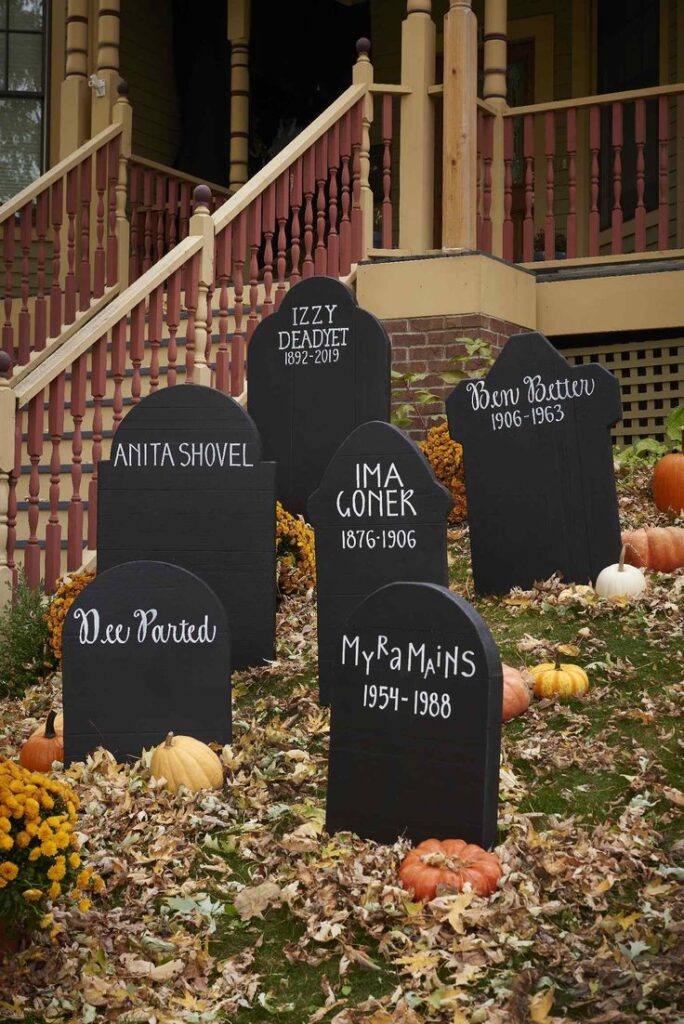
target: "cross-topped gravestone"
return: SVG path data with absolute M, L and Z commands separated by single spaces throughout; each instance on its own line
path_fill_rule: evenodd
M 468 603 L 440 585 L 397 581 L 374 592 L 353 611 L 338 639 L 338 666 L 333 685 L 326 826 L 328 833 L 350 830 L 365 838 L 391 844 L 403 834 L 416 843 L 428 838 L 460 838 L 488 847 L 496 840 L 502 697 L 502 668 L 497 648 L 486 624 Z
M 602 568 L 617 561 L 620 548 L 620 530 L 610 434 L 610 428 L 622 417 L 618 380 L 597 363 L 573 368 L 541 333 L 532 333 L 512 336 L 488 374 L 482 379 L 462 381 L 446 401 L 451 437 L 462 443 L 474 580 L 478 593 L 504 593 L 514 586 L 527 587 L 558 572 L 569 582 L 593 582 Z
M 151 558 L 174 563 L 194 572 L 214 590 L 226 609 L 233 639 L 233 667 L 238 670 L 274 657 L 275 638 L 275 465 L 261 461 L 261 442 L 253 420 L 237 402 L 212 388 L 186 384 L 157 391 L 144 398 L 122 421 L 113 440 L 110 460 L 99 463 L 98 502 L 98 568 L 103 570 L 124 562 Z
M 304 513 L 307 497 L 318 487 L 325 467 L 342 441 L 356 426 L 369 420 L 388 420 L 390 408 L 390 343 L 384 330 L 374 316 L 359 307 L 349 288 L 331 277 L 311 277 L 300 282 L 287 293 L 278 311 L 262 321 L 253 333 L 248 352 L 248 408 L 261 434 L 265 457 L 277 462 L 277 497 L 289 512 Z
M 229 631 L 224 607 L 209 587 L 196 576 L 182 568 L 155 560 L 126 563 L 101 573 L 79 595 L 69 610 L 64 625 L 62 642 L 65 763 L 82 760 L 98 745 L 106 748 L 119 760 L 139 757 L 143 749 L 160 743 L 169 731 L 223 744 L 231 742 L 231 664 Z
M 315 528 L 317 577 L 319 686 L 321 703 L 329 704 L 338 635 L 349 614 L 360 600 L 384 584 L 398 580 L 430 582 L 447 585 L 446 519 L 453 502 L 449 492 L 437 481 L 428 462 L 418 447 L 395 426 L 377 420 L 358 426 L 340 446 L 325 471 L 319 488 L 310 498 L 307 507 L 308 517 Z

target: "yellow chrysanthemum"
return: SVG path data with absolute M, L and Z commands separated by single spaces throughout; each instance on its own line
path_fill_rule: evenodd
M 28 818 L 38 818 L 40 811 L 40 806 L 37 800 L 33 796 L 26 798 L 25 807 L 25 813 Z
M 426 456 L 437 478 L 450 492 L 454 500 L 454 505 L 448 519 L 450 523 L 460 522 L 467 517 L 467 511 L 462 451 L 462 446 L 450 437 L 447 421 L 429 429 L 425 441 L 418 444 Z
M 72 869 L 76 869 L 80 867 L 81 861 L 79 854 L 72 852 L 68 857 L 68 861 L 69 865 Z
M 0 876 L 6 881 L 12 881 L 18 876 L 18 869 L 17 865 L 8 861 L 0 863 Z
M 18 848 L 23 849 L 27 847 L 31 841 L 31 837 L 28 832 L 21 830 L 15 837 L 15 843 Z
M 66 868 L 62 858 L 61 864 L 58 860 L 47 872 L 47 877 L 52 881 L 61 881 L 64 877 L 66 873 Z
M 285 510 L 278 501 L 276 507 L 276 550 L 278 569 L 278 585 L 282 593 L 289 593 L 308 590 L 315 586 L 316 578 L 314 529 L 300 517 L 295 517 Z
M 44 856 L 50 857 L 54 857 L 57 853 L 57 846 L 53 840 L 49 840 L 42 843 L 40 848 L 41 852 Z
M 78 907 L 80 911 L 85 913 L 89 910 L 91 906 L 91 901 L 87 898 L 81 899 L 78 904 Z
M 10 822 L 7 816 L 3 815 L 0 818 L 0 832 L 6 833 L 10 832 L 12 827 Z
M 35 888 L 30 888 L 23 891 L 22 895 L 24 899 L 30 902 L 34 902 L 42 898 L 43 894 L 42 890 Z
M 61 886 L 59 882 L 53 881 L 50 886 L 48 890 L 48 897 L 51 899 L 56 899 L 60 896 L 61 892 Z
M 29 861 L 33 862 L 37 860 L 41 855 L 41 851 L 40 847 L 34 847 L 29 853 Z
M 93 872 L 92 868 L 86 868 L 79 873 L 76 880 L 76 887 L 82 890 L 86 889 L 89 885 Z
M 50 637 L 50 644 L 56 657 L 61 659 L 62 639 L 62 632 L 65 618 L 72 603 L 79 594 L 94 578 L 94 573 L 81 572 L 67 575 L 58 580 L 56 588 L 45 616 Z
M 3 833 L 4 834 L 0 834 L 0 851 L 7 851 L 13 849 L 14 843 L 12 837 Z

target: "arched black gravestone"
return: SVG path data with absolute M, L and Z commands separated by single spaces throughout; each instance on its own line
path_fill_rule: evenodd
M 256 327 L 248 351 L 248 408 L 261 434 L 265 457 L 277 462 L 277 496 L 288 511 L 303 514 L 307 497 L 318 487 L 323 471 L 342 441 L 356 426 L 369 420 L 388 420 L 390 408 L 390 343 L 384 330 L 374 316 L 359 307 L 351 291 L 339 281 L 326 277 L 313 277 L 300 282 L 286 294 L 278 311 L 265 319 Z
M 82 760 L 98 745 L 110 750 L 118 760 L 139 757 L 143 749 L 159 743 L 169 731 L 223 744 L 231 742 L 231 665 L 229 630 L 224 607 L 206 583 L 183 568 L 157 561 L 139 561 L 121 565 L 99 574 L 81 593 L 68 611 L 63 632 L 63 683 L 65 763 Z
M 610 429 L 622 416 L 617 378 L 597 363 L 573 368 L 541 333 L 532 333 L 512 336 L 485 378 L 461 382 L 446 401 L 451 436 L 463 444 L 463 450 L 474 580 L 478 593 L 504 593 L 514 586 L 527 588 L 559 571 L 566 580 L 579 583 L 593 582 L 602 568 L 617 561 L 620 548 L 620 532 L 610 433 Z
M 241 669 L 275 657 L 275 465 L 262 461 L 259 434 L 250 416 L 231 398 L 211 388 L 186 384 L 151 393 L 126 415 L 116 432 L 109 461 L 100 462 L 98 492 L 98 569 L 104 570 L 127 561 L 152 558 L 177 564 L 196 574 L 212 588 L 226 609 L 233 639 L 233 668 Z
M 387 423 L 375 421 L 358 426 L 343 442 L 326 469 L 319 488 L 307 502 L 308 517 L 315 528 L 317 576 L 319 685 L 321 702 L 328 705 L 338 637 L 348 616 L 361 599 L 385 584 L 400 580 L 448 584 L 446 537 L 446 519 L 453 502 L 449 493 L 436 479 L 429 464 L 417 446 L 398 429 Z
M 443 587 L 425 583 L 394 582 L 374 592 L 353 611 L 339 639 L 337 672 L 333 684 L 326 827 L 328 832 L 350 830 L 365 838 L 391 843 L 404 834 L 416 843 L 428 838 L 461 838 L 487 847 L 496 839 L 502 696 L 502 668 L 497 648 L 486 624 L 469 604 Z

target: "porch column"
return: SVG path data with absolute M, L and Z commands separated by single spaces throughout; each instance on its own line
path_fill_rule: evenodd
M 444 117 L 443 140 L 443 208 L 442 245 L 444 249 L 476 249 L 477 95 L 477 21 L 469 0 L 450 0 L 450 8 L 444 19 L 444 88 L 443 97 Z
M 492 253 L 498 256 L 503 256 L 504 180 L 504 121 L 502 113 L 507 104 L 507 0 L 485 0 L 484 47 L 484 75 L 483 98 L 498 112 L 493 124 L 492 153 L 492 200 L 491 211 L 492 233 Z
M 96 83 L 93 88 L 92 103 L 91 130 L 94 135 L 112 123 L 113 110 L 117 97 L 117 88 L 119 79 L 120 19 L 120 0 L 98 0 L 97 51 Z
M 59 156 L 62 160 L 76 150 L 86 139 L 88 135 L 90 104 L 89 88 L 87 82 L 88 18 L 88 0 L 68 0 L 66 25 L 65 76 L 61 86 L 60 99 L 60 141 Z
M 228 0 L 228 38 L 231 44 L 230 153 L 229 189 L 232 194 L 248 180 L 249 110 L 249 45 L 250 23 L 250 0 Z
M 401 84 L 410 88 L 412 92 L 401 97 L 400 198 L 399 227 L 399 244 L 401 249 L 414 253 L 423 253 L 433 248 L 434 184 L 434 155 L 435 143 L 434 120 L 434 101 L 427 92 L 435 81 L 435 53 L 436 27 L 431 16 L 431 0 L 407 0 L 407 16 L 402 25 Z

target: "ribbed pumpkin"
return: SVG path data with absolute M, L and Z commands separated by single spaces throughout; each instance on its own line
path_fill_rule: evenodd
M 652 479 L 652 491 L 655 504 L 661 512 L 672 512 L 679 516 L 684 510 L 684 430 L 682 436 L 682 451 L 670 453 L 659 460 L 655 467 Z
M 416 899 L 429 901 L 435 897 L 440 886 L 461 890 L 468 881 L 479 895 L 486 896 L 495 890 L 503 871 L 498 857 L 473 844 L 468 844 L 462 839 L 449 839 L 442 841 L 433 838 L 424 841 L 406 855 L 400 867 L 399 875 L 403 887 L 412 892 Z
M 534 694 L 539 697 L 548 697 L 557 696 L 563 698 L 585 693 L 589 685 L 588 677 L 585 671 L 579 666 L 572 664 L 561 664 L 558 658 L 554 663 L 544 663 L 529 669 L 534 680 Z
M 49 711 L 44 727 L 31 735 L 21 748 L 19 759 L 22 766 L 29 770 L 41 772 L 49 772 L 54 761 L 63 762 L 64 754 L 63 735 L 54 729 L 56 715 L 55 711 Z
M 595 590 L 599 597 L 606 599 L 618 597 L 637 597 L 646 589 L 646 580 L 641 569 L 631 565 L 625 565 L 627 546 L 623 544 L 618 563 L 606 567 L 600 572 L 595 584 Z
M 629 564 L 642 568 L 647 568 L 662 572 L 670 572 L 684 566 L 684 527 L 650 527 L 622 532 L 622 543 L 627 547 L 626 560 Z
M 503 674 L 503 698 L 502 721 L 506 722 L 526 711 L 529 706 L 531 698 L 530 691 L 520 671 L 506 664 L 502 664 Z
M 223 768 L 217 755 L 204 743 L 191 737 L 177 736 L 170 732 L 163 743 L 154 749 L 151 760 L 151 773 L 156 779 L 164 778 L 168 789 L 173 793 L 182 785 L 194 792 L 204 789 L 220 788 L 223 784 Z

